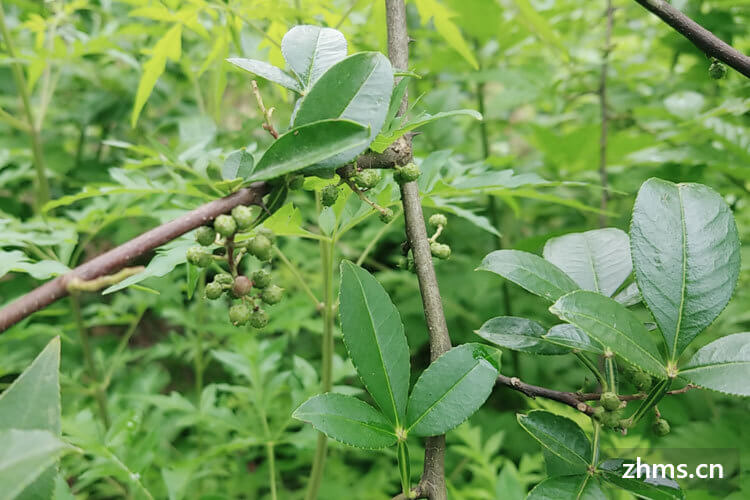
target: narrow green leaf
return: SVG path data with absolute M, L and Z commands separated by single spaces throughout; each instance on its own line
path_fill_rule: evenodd
M 369 129 L 357 123 L 347 120 L 323 120 L 294 128 L 278 138 L 270 147 L 259 161 L 253 173 L 247 180 L 252 181 L 272 179 L 304 168 L 337 156 L 344 152 L 353 148 L 366 148 L 369 141 Z
M 248 177 L 252 174 L 254 167 L 254 159 L 252 155 L 243 148 L 243 149 L 232 152 L 225 160 L 221 171 L 223 180 L 231 180 L 239 178 L 243 179 Z
M 739 275 L 740 259 L 738 234 L 731 211 L 720 195 L 708 187 L 698 184 L 676 184 L 653 177 L 641 186 L 635 203 L 631 228 L 631 249 L 635 266 L 637 282 L 643 297 L 661 330 L 667 345 L 669 360 L 676 360 L 692 340 L 718 316 L 730 299 Z
M 318 80 L 304 98 L 300 100 L 293 119 L 295 127 L 326 119 L 344 119 L 353 121 L 369 127 L 369 139 L 366 144 L 354 147 L 327 160 L 320 160 L 315 170 L 329 170 L 349 162 L 366 149 L 380 131 L 384 123 L 393 86 L 393 77 L 391 65 L 386 57 L 376 52 L 361 52 L 348 57 L 331 66 Z
M 312 397 L 294 411 L 293 417 L 299 420 L 310 423 L 318 430 L 331 438 L 351 446 L 369 449 L 377 449 L 391 446 L 398 441 L 392 423 L 376 409 L 364 402 L 352 396 L 333 393 L 327 393 Z
M 2 429 L 0 433 L 0 485 L 3 499 L 11 499 L 15 498 L 34 482 L 38 477 L 57 461 L 59 457 L 73 448 L 63 442 L 50 431 L 38 430 Z M 51 496 L 54 486 L 54 474 L 50 478 L 51 482 L 48 492 Z
M 303 89 L 297 80 L 293 77 L 289 75 L 279 68 L 266 62 L 257 60 L 241 58 L 228 58 L 227 62 L 274 83 L 276 83 L 290 90 L 301 93 Z
M 340 309 L 341 326 L 345 345 L 361 379 L 370 394 L 388 419 L 396 425 L 403 425 L 407 404 L 410 366 L 408 345 L 399 313 L 385 290 L 370 273 L 349 261 L 342 261 L 341 266 Z
M 497 352 L 487 346 L 470 342 L 454 348 L 441 356 L 427 367 L 418 379 L 409 398 L 407 413 L 408 432 L 418 436 L 430 436 L 443 434 L 459 425 L 467 419 L 486 401 L 494 386 L 498 371 Z
M 578 475 L 559 476 L 551 477 L 546 479 L 533 488 L 529 493 L 526 500 L 606 500 L 607 497 L 602 490 L 597 480 L 589 474 L 576 474 Z
M 556 48 L 558 52 L 566 61 L 569 59 L 568 50 L 562 42 L 561 38 L 558 34 L 541 14 L 539 14 L 529 0 L 512 0 L 519 10 L 519 21 L 525 25 L 529 30 L 540 38 L 543 42 Z
M 407 133 L 437 120 L 448 117 L 461 115 L 468 116 L 481 121 L 483 118 L 479 112 L 469 109 L 461 109 L 450 111 L 437 113 L 433 115 L 426 115 L 416 120 L 408 122 L 397 129 L 393 131 L 379 134 L 374 140 L 370 147 L 374 151 L 381 154 L 391 144 Z
M 467 43 L 458 27 L 452 20 L 456 15 L 454 12 L 437 0 L 416 0 L 418 10 L 424 24 L 432 19 L 436 30 L 454 50 L 455 50 L 475 69 L 479 68 L 478 63 L 468 43 Z
M 635 475 L 635 471 L 625 464 L 636 464 L 636 460 L 618 459 L 609 459 L 599 464 L 598 471 L 604 480 L 618 487 L 626 490 L 632 493 L 639 498 L 651 500 L 684 500 L 685 494 L 680 488 L 677 482 L 669 478 L 660 478 L 656 477 L 648 478 L 627 478 L 622 476 L 631 475 Z
M 720 338 L 698 350 L 688 363 L 680 371 L 680 375 L 686 378 L 693 383 L 706 388 L 730 394 L 745 396 L 750 396 L 750 337 L 750 333 L 746 332 L 730 335 Z
M 520 425 L 545 448 L 561 459 L 579 468 L 583 473 L 591 462 L 591 444 L 583 430 L 573 421 L 565 417 L 543 410 L 533 410 L 526 415 L 520 414 L 517 417 Z
M 553 264 L 536 255 L 526 252 L 514 250 L 497 250 L 487 255 L 478 269 L 495 273 L 513 282 L 527 290 L 552 302 L 569 292 L 579 289 L 578 285 L 560 269 Z
M 409 81 L 408 78 L 402 78 L 394 87 L 390 99 L 388 111 L 384 123 L 383 131 L 389 132 L 394 128 L 397 123 L 397 115 L 408 86 Z
M 282 39 L 281 48 L 283 56 L 292 72 L 296 74 L 305 89 L 309 89 L 332 65 L 345 58 L 347 54 L 347 43 L 343 34 L 335 29 L 309 25 L 300 25 L 294 27 L 286 33 Z
M 655 376 L 662 378 L 667 377 L 665 365 L 651 336 L 635 314 L 614 300 L 594 292 L 579 290 L 565 295 L 549 308 L 552 313 L 581 329 L 605 348 L 610 350 L 628 362 L 637 366 Z
M 571 277 L 582 289 L 595 291 L 606 296 L 612 296 L 632 272 L 632 264 L 628 234 L 616 228 L 605 228 L 579 233 L 573 233 L 550 239 L 546 242 L 543 253 L 545 259 L 551 262 Z
M 505 316 L 490 319 L 475 333 L 484 339 L 498 346 L 518 351 L 544 355 L 567 354 L 570 349 L 545 340 L 546 329 L 534 321 L 524 318 Z
M 573 349 L 598 354 L 605 353 L 600 344 L 587 335 L 584 331 L 572 324 L 565 323 L 553 326 L 544 336 L 546 340 L 555 344 Z

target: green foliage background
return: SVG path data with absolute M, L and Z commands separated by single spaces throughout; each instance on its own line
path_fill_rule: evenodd
M 605 35 L 605 0 L 417 0 L 408 2 L 411 70 L 422 76 L 408 86 L 415 114 L 474 108 L 484 113 L 484 122 L 452 117 L 426 126 L 415 140 L 415 155 L 422 164 L 426 213 L 445 212 L 450 222 L 443 239 L 452 246 L 452 258 L 436 265 L 453 344 L 478 340 L 474 333 L 486 319 L 504 314 L 533 318 L 547 328 L 556 322 L 542 301 L 490 274 L 473 272 L 485 254 L 500 247 L 539 253 L 548 237 L 595 228 L 604 214 L 607 225 L 627 230 L 635 192 L 648 177 L 705 183 L 720 192 L 733 209 L 742 242 L 747 243 L 750 178 L 750 81 L 730 70 L 727 80 L 711 80 L 706 57 L 632 1 L 617 0 L 607 81 L 608 127 L 606 161 L 611 191 L 606 213 L 601 213 L 599 84 Z M 217 184 L 224 157 L 241 146 L 261 153 L 270 143 L 251 92 L 249 75 L 224 61 L 228 57 L 252 57 L 284 66 L 278 43 L 288 28 L 299 23 L 337 26 L 349 39 L 349 51 L 386 51 L 384 2 L 324 0 L 211 1 L 207 0 L 7 0 L 2 3 L 17 55 L 0 54 L 0 289 L 0 304 L 7 304 L 39 283 L 222 193 Z M 66 456 L 60 467 L 71 492 L 59 485 L 58 498 L 269 498 L 267 446 L 274 445 L 281 498 L 302 498 L 316 440 L 314 429 L 289 419 L 294 407 L 318 390 L 320 314 L 288 266 L 278 261 L 276 275 L 287 291 L 285 301 L 270 308 L 271 322 L 261 333 L 230 326 L 224 305 L 188 297 L 187 235 L 142 261 L 151 277 L 113 294 L 83 296 L 83 319 L 93 336 L 94 356 L 103 373 L 101 381 L 86 377 L 76 324 L 66 299 L 0 335 L 0 388 L 5 388 L 54 336 L 62 335 L 62 434 L 85 453 Z M 497 387 L 487 404 L 468 422 L 448 435 L 447 473 L 451 499 L 519 499 L 546 474 L 540 447 L 516 424 L 516 412 L 539 407 L 571 417 L 588 430 L 589 420 L 560 405 Z M 605 433 L 603 448 L 740 448 L 745 475 L 729 498 L 750 496 L 750 434 L 747 429 L 748 402 L 703 390 L 666 399 L 659 407 L 674 429 L 667 438 L 657 438 L 644 426 L 626 435 Z M 427 335 L 415 276 L 397 268 L 404 231 L 402 219 L 386 227 L 369 216 L 337 242 L 337 258 L 357 260 L 372 242 L 363 262 L 388 290 L 404 321 L 414 368 L 419 372 L 428 364 Z M 395 449 L 370 452 L 331 444 L 320 498 L 385 499 L 399 490 Z M 323 285 L 316 238 L 327 223 L 318 213 L 310 188 L 289 198 L 299 210 L 278 245 L 316 295 Z M 741 51 L 750 53 L 750 0 L 681 0 L 672 2 Z M 537 357 L 505 351 L 502 373 L 563 391 L 592 386 L 572 357 Z M 33 160 L 28 135 L 13 124 L 24 117 L 10 65 L 21 62 L 43 146 L 52 199 L 36 217 Z M 690 351 L 720 336 L 749 329 L 749 272 L 744 263 L 733 301 Z M 292 95 L 280 87 L 261 80 L 261 90 L 282 130 L 292 113 Z M 334 383 L 357 395 L 363 393 L 339 337 L 336 341 Z M 92 389 L 97 383 L 105 387 L 113 423 L 107 431 L 100 423 Z M 411 442 L 414 478 L 421 467 L 420 441 Z M 462 191 L 439 181 L 467 180 Z M 710 498 L 706 492 L 690 492 L 688 499 Z

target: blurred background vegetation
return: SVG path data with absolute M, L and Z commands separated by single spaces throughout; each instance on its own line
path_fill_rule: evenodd
M 483 123 L 461 118 L 436 121 L 414 138 L 415 156 L 434 182 L 422 185 L 427 215 L 439 210 L 450 217 L 444 239 L 454 249 L 451 259 L 436 265 L 453 344 L 478 340 L 473 331 L 489 318 L 504 314 L 530 317 L 549 327 L 555 322 L 542 301 L 490 274 L 473 272 L 485 254 L 502 246 L 539 253 L 547 237 L 609 225 L 627 230 L 635 191 L 649 177 L 704 183 L 721 192 L 734 210 L 743 244 L 750 228 L 750 81 L 731 70 L 725 80 L 710 79 L 706 56 L 631 0 L 613 0 L 613 27 L 608 47 L 606 0 L 416 0 L 407 2 L 411 48 L 410 69 L 422 76 L 408 87 L 415 115 L 469 107 L 483 112 Z M 0 302 L 3 306 L 47 279 L 217 196 L 212 190 L 225 155 L 241 147 L 261 153 L 270 142 L 250 89 L 250 76 L 225 62 L 226 57 L 252 57 L 283 66 L 279 43 L 287 29 L 298 23 L 337 27 L 348 37 L 349 51 L 386 49 L 384 3 L 353 0 L 3 0 L 5 23 L 15 50 L 12 56 L 4 35 L 0 65 Z M 315 444 L 314 430 L 289 419 L 295 405 L 317 391 L 322 323 L 316 307 L 289 267 L 277 261 L 277 280 L 288 290 L 284 302 L 270 308 L 271 323 L 260 333 L 228 324 L 225 305 L 188 297 L 184 250 L 193 240 L 187 235 L 139 263 L 149 264 L 147 279 L 114 294 L 82 296 L 82 320 L 91 334 L 99 381 L 87 376 L 71 303 L 64 299 L 0 335 L 0 389 L 6 387 L 54 335 L 62 335 L 63 433 L 85 453 L 67 457 L 60 467 L 70 486 L 59 498 L 269 498 L 267 443 L 273 442 L 281 498 L 302 498 Z M 516 424 L 515 412 L 544 407 L 590 424 L 562 406 L 498 387 L 483 409 L 448 437 L 447 469 L 450 497 L 456 499 L 519 499 L 545 475 L 540 447 Z M 745 475 L 729 498 L 750 498 L 750 403 L 702 390 L 664 400 L 660 410 L 672 422 L 672 434 L 658 439 L 649 430 L 605 435 L 603 448 L 741 448 Z M 386 226 L 370 216 L 338 241 L 336 258 L 363 259 L 391 294 L 403 317 L 416 370 L 428 364 L 427 335 L 415 276 L 397 267 L 404 235 L 402 219 Z M 367 452 L 333 444 L 330 449 L 320 498 L 386 499 L 399 489 L 394 450 Z M 750 53 L 750 0 L 676 0 L 671 2 L 741 51 Z M 502 373 L 563 391 L 591 387 L 584 370 L 568 357 L 538 358 L 506 351 Z M 719 336 L 748 330 L 750 273 L 744 264 L 733 302 L 695 345 L 695 349 Z M 282 237 L 277 244 L 315 295 L 322 286 L 318 243 L 310 238 Z M 260 88 L 282 130 L 292 112 L 292 96 L 280 87 L 261 80 Z M 301 227 L 318 233 L 318 213 L 311 191 L 300 191 L 288 199 L 299 209 Z M 359 381 L 338 340 L 334 383 L 356 393 Z M 601 162 L 602 98 L 601 75 L 605 56 L 608 60 L 606 84 L 606 152 Z M 93 395 L 97 386 L 105 390 L 112 423 L 105 430 Z M 51 203 L 38 188 L 34 163 L 44 162 Z M 435 182 L 466 178 L 480 187 L 449 191 Z M 40 148 L 32 148 L 23 96 L 27 97 Z M 24 88 L 12 71 L 16 62 L 23 69 Z M 688 499 L 711 498 L 707 492 L 690 492 Z M 607 169 L 607 190 L 602 189 L 601 166 Z M 412 459 L 423 456 L 415 439 Z

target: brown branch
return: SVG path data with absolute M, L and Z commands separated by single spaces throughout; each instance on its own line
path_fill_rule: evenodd
M 601 202 L 600 227 L 605 227 L 607 223 L 607 217 L 606 213 L 609 195 L 608 190 L 607 153 L 608 121 L 607 96 L 607 79 L 610 54 L 612 49 L 611 43 L 614 15 L 614 9 L 612 5 L 612 0 L 607 0 L 606 19 L 605 44 L 602 55 L 602 62 L 598 92 L 600 103 L 601 125 L 599 148 L 600 150 L 599 167 L 599 171 L 602 188 Z
M 657 16 L 681 34 L 707 55 L 715 58 L 733 68 L 750 79 L 750 57 L 738 51 L 717 37 L 711 32 L 700 25 L 664 0 L 635 0 L 642 6 Z
M 370 152 L 359 156 L 357 160 L 357 169 L 371 169 L 369 168 L 384 169 L 391 168 L 408 164 L 412 158 L 412 151 L 411 138 L 414 134 L 408 134 L 398 139 L 392 144 L 381 154 Z
M 429 335 L 430 354 L 432 362 L 452 347 L 445 318 L 438 284 L 434 268 L 418 190 L 417 182 L 401 183 L 401 196 L 403 205 L 407 239 L 413 254 Z M 422 476 L 417 488 L 420 494 L 432 500 L 445 500 L 447 496 L 444 473 L 445 435 L 426 438 L 424 467 Z M 400 70 L 407 70 L 409 56 L 407 24 L 404 0 L 386 0 L 386 13 L 389 57 L 394 68 Z M 411 155 L 411 137 L 404 137 L 402 150 Z M 407 110 L 407 98 L 405 94 L 400 107 L 400 114 Z M 398 164 L 403 165 L 407 163 L 406 158 L 401 158 Z
M 243 205 L 259 204 L 268 190 L 267 183 L 259 182 L 225 197 L 209 202 L 180 217 L 155 228 L 77 267 L 71 271 L 52 280 L 29 292 L 0 310 L 0 333 L 33 313 L 43 308 L 68 294 L 68 284 L 75 280 L 88 281 L 117 272 L 133 260 L 178 237 L 196 228 L 209 222 L 219 215 L 226 213 L 236 206 Z
M 572 392 L 558 391 L 525 383 L 515 377 L 510 377 L 500 374 L 497 379 L 497 383 L 501 384 L 520 392 L 531 398 L 541 397 L 560 402 L 572 407 L 577 410 L 588 415 L 594 415 L 594 408 L 584 402 L 581 394 Z

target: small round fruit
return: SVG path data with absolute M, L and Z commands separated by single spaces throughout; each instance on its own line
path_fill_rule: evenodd
M 386 224 L 390 223 L 394 218 L 394 211 L 389 208 L 385 208 L 383 212 L 380 212 L 379 217 L 382 222 Z
M 660 418 L 655 421 L 653 425 L 653 429 L 656 434 L 660 436 L 664 436 L 670 433 L 670 425 L 667 420 Z
M 205 297 L 211 300 L 215 300 L 222 296 L 223 288 L 220 284 L 216 282 L 212 282 L 205 286 Z
M 709 68 L 709 74 L 711 78 L 717 80 L 722 79 L 726 76 L 728 71 L 725 65 L 715 59 L 711 64 Z
M 288 186 L 290 190 L 298 190 L 302 188 L 304 184 L 304 175 L 291 175 L 288 181 Z
M 377 170 L 373 169 L 365 169 L 360 172 L 354 177 L 354 181 L 357 186 L 364 189 L 368 189 L 374 187 L 381 179 L 381 175 Z
M 607 428 L 616 428 L 620 426 L 621 415 L 621 411 L 606 411 L 599 415 L 599 419 L 602 425 Z
M 270 285 L 263 290 L 261 294 L 261 298 L 263 302 L 270 305 L 278 303 L 282 298 L 283 293 L 283 289 L 276 285 Z
M 321 189 L 321 202 L 323 206 L 328 207 L 333 205 L 336 201 L 338 197 L 339 193 L 338 187 L 332 184 L 330 184 Z
M 269 260 L 271 256 L 271 250 L 272 244 L 270 240 L 265 236 L 259 234 L 251 239 L 248 245 L 248 249 L 250 253 L 262 261 Z
M 253 284 L 256 288 L 262 289 L 270 285 L 271 281 L 271 273 L 264 269 L 258 269 L 252 273 L 251 277 Z
M 271 229 L 265 227 L 261 227 L 257 229 L 256 234 L 258 235 L 262 235 L 269 239 L 272 243 L 274 243 L 276 239 L 276 235 L 275 234 Z
M 640 391 L 644 392 L 649 390 L 652 384 L 652 377 L 648 374 L 642 371 L 639 371 L 633 375 L 632 379 L 633 383 Z
M 234 280 L 231 274 L 227 273 L 220 273 L 214 276 L 214 282 L 215 282 L 223 286 L 232 285 Z
M 252 327 L 259 329 L 264 327 L 268 324 L 269 320 L 268 314 L 265 310 L 261 309 L 256 309 L 258 310 L 253 311 L 251 315 L 249 320 Z
M 242 231 L 249 229 L 252 225 L 254 221 L 255 217 L 253 216 L 252 209 L 247 206 L 239 205 L 234 208 L 231 213 L 234 220 L 238 229 Z
M 234 279 L 232 287 L 232 292 L 235 297 L 239 298 L 248 294 L 252 287 L 252 282 L 245 276 L 239 276 Z
M 212 257 L 210 253 L 200 246 L 193 246 L 188 249 L 186 253 L 187 261 L 196 266 L 201 267 L 208 267 L 212 262 Z
M 438 228 L 440 226 L 447 227 L 447 219 L 445 215 L 441 214 L 433 214 L 428 220 L 429 225 L 434 228 Z
M 610 411 L 614 411 L 620 408 L 620 400 L 615 392 L 603 392 L 600 397 L 600 403 L 606 410 Z
M 212 245 L 215 241 L 216 233 L 212 227 L 206 226 L 200 226 L 196 231 L 195 236 L 196 240 L 200 245 L 204 246 L 208 246 Z
M 415 181 L 419 178 L 421 172 L 418 166 L 414 163 L 410 163 L 402 167 L 396 169 L 396 180 L 400 183 L 404 183 L 408 182 Z
M 226 238 L 231 237 L 236 231 L 237 225 L 233 217 L 229 215 L 224 214 L 218 216 L 214 221 L 214 227 L 217 233 Z
M 447 244 L 443 244 L 438 242 L 432 242 L 430 245 L 431 252 L 434 257 L 441 259 L 448 259 L 451 254 L 451 248 Z
M 230 320 L 233 325 L 238 326 L 243 325 L 247 323 L 251 316 L 251 312 L 248 306 L 244 304 L 237 304 L 232 306 L 229 310 L 229 316 Z

